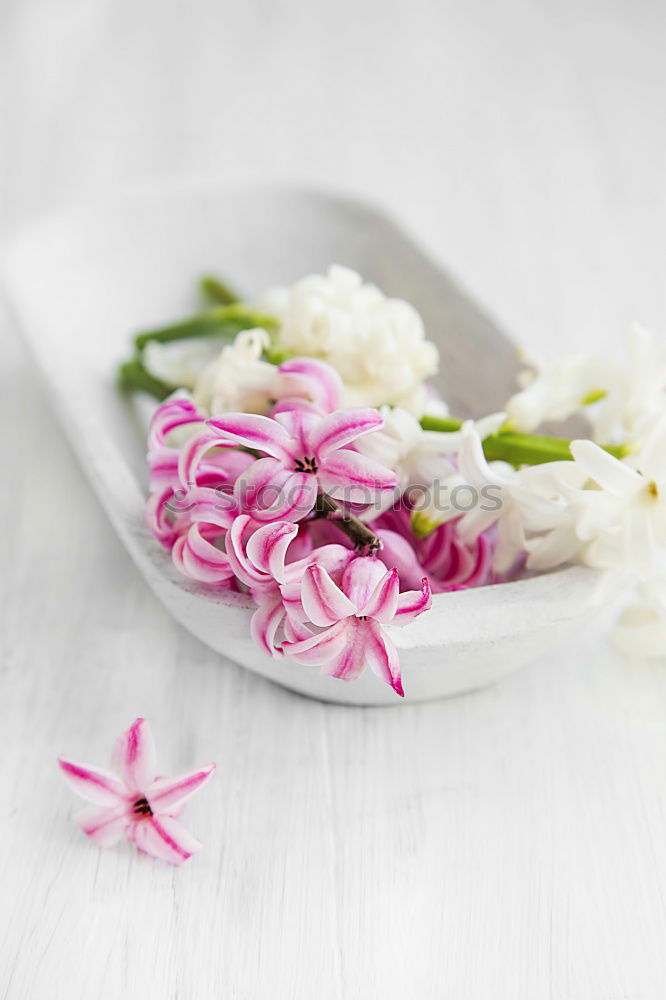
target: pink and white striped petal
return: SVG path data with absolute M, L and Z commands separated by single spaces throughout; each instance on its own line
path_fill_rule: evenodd
M 288 584 L 300 582 L 308 566 L 313 565 L 321 566 L 331 575 L 335 576 L 341 574 L 354 556 L 353 550 L 337 543 L 329 543 L 312 550 L 305 556 L 300 559 L 286 565 L 284 571 L 284 582 Z M 289 557 L 292 550 L 290 548 Z
M 62 773 L 70 787 L 80 796 L 100 806 L 112 807 L 127 802 L 130 793 L 123 781 L 109 770 L 94 767 L 73 761 L 61 756 L 57 759 Z
M 247 556 L 257 569 L 274 579 L 277 584 L 283 582 L 285 574 L 285 564 L 288 547 L 299 531 L 296 523 L 285 521 L 278 521 L 264 526 L 260 528 L 249 537 L 246 548 Z
M 240 507 L 250 512 L 256 521 L 267 522 L 289 519 L 296 521 L 301 520 L 311 512 L 316 502 L 318 486 L 315 476 L 301 472 L 293 472 L 286 469 L 275 459 L 269 457 L 257 460 L 237 481 L 234 490 L 234 495 Z
M 181 486 L 187 489 L 196 484 L 199 468 L 205 458 L 214 448 L 231 447 L 217 434 L 205 426 L 188 441 L 180 451 L 178 463 L 178 476 Z
M 193 771 L 175 777 L 159 778 L 155 780 L 146 788 L 145 795 L 154 813 L 160 813 L 180 806 L 204 785 L 210 778 L 215 770 L 215 764 L 211 763 Z
M 176 524 L 170 508 L 173 504 L 174 492 L 171 486 L 167 486 L 162 491 L 151 493 L 146 505 L 146 521 L 150 531 L 159 543 L 166 549 L 172 548 L 180 533 Z
M 235 575 L 227 554 L 205 538 L 202 532 L 206 527 L 195 522 L 189 529 L 186 535 L 181 536 L 176 542 L 172 550 L 172 560 L 182 574 L 203 583 L 212 584 L 226 583 Z
M 129 806 L 126 802 L 121 805 L 108 808 L 101 808 L 97 806 L 86 807 L 74 816 L 74 820 L 84 833 L 92 839 L 94 843 L 101 847 L 111 847 L 120 840 L 130 824 L 130 817 Z
M 239 512 L 238 504 L 232 495 L 222 490 L 209 487 L 198 486 L 192 488 L 182 495 L 180 505 L 192 522 L 202 522 L 225 529 L 229 529 Z
M 266 574 L 255 566 L 246 554 L 246 540 L 253 528 L 254 523 L 252 518 L 248 515 L 242 514 L 236 518 L 227 534 L 225 542 L 227 558 L 234 573 L 242 583 L 250 587 L 260 587 L 273 581 L 266 581 Z
M 359 437 L 382 428 L 384 423 L 380 413 L 376 409 L 359 407 L 342 410 L 332 413 L 320 421 L 310 437 L 310 444 L 317 458 L 322 461 L 333 452 L 344 447 L 354 441 Z
M 168 434 L 176 428 L 190 424 L 204 423 L 205 418 L 202 412 L 197 408 L 188 396 L 173 396 L 160 405 L 151 419 L 148 436 L 148 450 L 166 446 Z
M 136 825 L 133 832 L 133 840 L 138 849 L 151 856 L 169 863 L 178 865 L 184 862 L 201 849 L 202 845 L 178 819 L 164 815 L 148 817 Z
M 399 696 L 404 697 L 404 692 L 401 679 L 400 666 L 397 650 L 391 641 L 383 632 L 380 625 L 369 621 L 365 630 L 365 662 L 379 678 L 391 686 Z
M 342 589 L 358 612 L 367 604 L 376 588 L 387 574 L 386 568 L 380 560 L 374 557 L 355 557 L 349 563 L 342 576 Z
M 206 423 L 219 434 L 221 440 L 233 445 L 239 445 L 257 450 L 283 461 L 291 462 L 294 456 L 290 435 L 278 422 L 262 415 L 239 413 L 228 413 L 209 419 Z
M 392 624 L 398 626 L 405 625 L 412 621 L 425 611 L 429 610 L 432 604 L 432 599 L 431 590 L 427 577 L 422 580 L 422 588 L 420 591 L 416 590 L 407 591 L 399 595 L 397 604 L 397 608 Z
M 132 724 L 115 742 L 112 757 L 112 766 L 115 772 L 121 776 L 132 793 L 144 788 L 154 780 L 155 774 L 156 751 L 152 732 L 148 723 L 144 718 L 139 717 Z
M 380 580 L 366 603 L 358 612 L 359 617 L 372 618 L 383 624 L 389 624 L 394 617 L 398 606 L 399 592 L 399 579 L 397 569 L 392 569 Z
M 294 458 L 313 453 L 311 442 L 311 438 L 316 428 L 321 422 L 322 416 L 320 412 L 307 408 L 299 407 L 281 411 L 276 413 L 274 418 L 287 432 L 292 440 L 291 448 Z
M 340 449 L 332 452 L 319 463 L 318 476 L 321 488 L 335 498 L 358 504 L 367 505 L 373 503 L 376 497 L 377 491 L 392 490 L 398 485 L 397 475 L 374 460 L 348 449 Z
M 266 654 L 274 658 L 282 656 L 282 649 L 276 642 L 276 637 L 280 626 L 285 618 L 285 609 L 279 591 L 275 594 L 260 595 L 256 598 L 258 602 L 257 610 L 253 614 L 250 624 L 250 632 L 253 639 Z
M 302 605 L 308 620 L 318 627 L 330 626 L 339 621 L 347 618 L 355 613 L 356 607 L 343 592 L 333 581 L 326 570 L 321 565 L 313 564 L 306 569 L 301 586 L 301 597 Z
M 312 636 L 295 642 L 285 641 L 282 646 L 283 651 L 290 654 L 298 663 L 319 666 L 333 659 L 342 653 L 352 636 L 349 629 L 349 620 L 343 620 Z
M 364 628 L 357 628 L 353 636 L 338 655 L 322 665 L 321 670 L 322 675 L 337 678 L 348 682 L 357 679 L 363 672 L 366 666 L 366 640 Z
M 342 390 L 342 381 L 336 370 L 324 362 L 308 357 L 298 357 L 286 361 L 279 365 L 278 370 L 280 377 L 281 397 L 302 397 L 327 413 L 331 413 L 339 407 Z

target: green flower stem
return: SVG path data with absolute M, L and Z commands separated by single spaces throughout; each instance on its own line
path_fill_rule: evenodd
M 482 443 L 485 456 L 489 461 L 500 460 L 515 466 L 541 464 L 554 461 L 573 460 L 570 448 L 571 441 L 565 439 L 500 430 L 484 439 Z M 421 426 L 426 430 L 448 433 L 458 430 L 462 427 L 463 421 L 448 417 L 425 416 L 421 420 Z M 624 458 L 629 452 L 625 447 L 608 445 L 604 449 L 617 458 Z
M 234 303 L 212 309 L 171 325 L 139 333 L 135 338 L 135 347 L 141 352 L 150 341 L 165 343 L 199 337 L 223 336 L 233 339 L 240 331 L 256 328 L 262 328 L 270 332 L 278 326 L 278 322 L 274 317 L 251 309 L 239 303 Z
M 120 365 L 118 372 L 118 385 L 124 391 L 144 391 L 161 401 L 174 391 L 174 387 L 163 382 L 149 373 L 139 358 L 134 358 Z
M 214 276 L 206 275 L 200 279 L 200 290 L 205 300 L 218 305 L 230 305 L 240 301 L 239 297 L 225 282 Z

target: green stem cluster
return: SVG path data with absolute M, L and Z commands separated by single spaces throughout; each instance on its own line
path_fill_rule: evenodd
M 143 391 L 161 401 L 179 386 L 168 384 L 152 375 L 145 366 L 144 353 L 146 346 L 152 342 L 164 344 L 192 339 L 213 337 L 230 342 L 243 330 L 263 327 L 270 335 L 277 330 L 278 322 L 274 317 L 248 307 L 240 302 L 236 293 L 217 277 L 205 276 L 200 283 L 200 292 L 207 306 L 201 311 L 179 322 L 139 332 L 134 339 L 134 355 L 118 367 L 118 385 L 125 391 Z
M 515 466 L 542 464 L 555 461 L 569 461 L 574 459 L 569 446 L 572 442 L 568 439 L 500 430 L 483 439 L 482 446 L 487 461 L 500 460 Z M 459 418 L 426 416 L 421 419 L 421 426 L 426 430 L 449 433 L 459 430 L 464 423 Z M 604 449 L 617 458 L 623 458 L 629 453 L 624 446 L 607 445 Z

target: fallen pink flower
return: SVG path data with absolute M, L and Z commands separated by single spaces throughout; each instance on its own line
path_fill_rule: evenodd
M 285 642 L 282 648 L 301 664 L 321 666 L 323 674 L 349 681 L 358 677 L 367 665 L 400 695 L 404 696 L 397 650 L 382 626 L 390 625 L 405 625 L 430 608 L 432 601 L 428 581 L 424 577 L 421 589 L 400 593 L 398 572 L 394 569 L 388 571 L 382 562 L 372 557 L 356 557 L 351 560 L 343 574 L 340 587 L 335 583 L 324 567 L 315 564 L 306 569 L 300 588 L 300 601 L 304 619 L 321 630 L 307 637 Z M 295 620 L 298 595 L 288 584 L 281 589 L 286 603 L 291 603 L 291 614 Z
M 149 726 L 145 719 L 138 718 L 116 742 L 113 754 L 112 771 L 81 764 L 59 756 L 58 762 L 65 779 L 75 792 L 94 804 L 75 815 L 75 820 L 84 832 L 98 845 L 106 847 L 115 844 L 123 835 L 140 850 L 156 858 L 180 865 L 203 846 L 176 817 L 185 801 L 203 786 L 215 769 L 214 763 L 180 776 L 169 778 L 155 777 L 155 746 Z

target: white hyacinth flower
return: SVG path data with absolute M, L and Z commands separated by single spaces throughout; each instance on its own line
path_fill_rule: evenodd
M 599 443 L 625 443 L 631 447 L 639 447 L 655 422 L 666 410 L 666 342 L 636 325 L 630 337 L 627 360 L 619 362 L 584 354 L 572 355 L 550 367 L 535 361 L 530 370 L 522 373 L 520 380 L 523 388 L 509 400 L 506 406 L 509 423 L 514 430 L 530 432 L 546 421 L 560 421 L 583 411 L 591 426 L 593 439 Z
M 572 355 L 549 367 L 536 360 L 532 360 L 530 369 L 520 374 L 519 379 L 522 389 L 508 400 L 506 407 L 508 425 L 515 431 L 532 432 L 546 421 L 562 421 L 583 409 L 588 402 L 607 390 L 609 382 L 614 381 L 615 373 L 610 366 L 590 354 Z
M 218 356 L 205 367 L 196 380 L 193 392 L 194 403 L 210 415 L 227 411 L 241 411 L 251 413 L 265 413 L 274 392 L 277 368 L 261 358 L 271 342 L 269 334 L 263 328 L 239 332 L 233 343 L 224 346 Z
M 639 447 L 661 415 L 666 412 L 666 343 L 663 339 L 637 325 L 631 331 L 627 362 L 614 366 L 613 377 L 609 379 L 604 398 L 593 406 L 590 413 L 594 440 L 600 443 L 626 442 L 630 447 Z
M 382 406 L 380 410 L 384 423 L 382 429 L 366 435 L 356 441 L 356 450 L 396 472 L 401 492 L 411 486 L 428 486 L 445 471 L 447 475 L 453 470 L 451 464 L 445 461 L 444 456 L 456 450 L 455 444 L 451 447 L 450 434 L 424 430 L 413 414 L 399 407 Z
M 148 372 L 158 379 L 170 386 L 193 389 L 202 371 L 217 357 L 224 342 L 222 337 L 199 337 L 164 343 L 154 340 L 149 340 L 144 349 L 142 360 Z
M 649 434 L 640 450 L 629 459 L 622 462 L 591 441 L 581 440 L 572 442 L 571 449 L 576 463 L 597 489 L 584 491 L 587 502 L 583 499 L 577 510 L 577 530 L 580 537 L 590 543 L 586 551 L 586 560 L 590 565 L 631 568 L 643 579 L 648 579 L 664 566 L 666 558 L 666 415 L 663 415 Z
M 389 298 L 374 285 L 364 283 L 357 273 L 345 267 L 331 266 L 326 275 L 310 275 L 288 287 L 273 288 L 262 297 L 258 307 L 278 318 L 281 324 L 274 346 L 293 355 L 305 354 L 325 360 L 338 371 L 345 385 L 344 405 L 399 406 L 419 416 L 428 410 L 428 394 L 422 382 L 438 370 L 438 353 L 435 345 L 426 339 L 423 323 L 417 311 L 405 301 Z
M 575 557 L 583 543 L 577 538 L 569 492 L 583 485 L 586 475 L 571 462 L 553 462 L 517 470 L 503 462 L 488 462 L 484 454 L 481 435 L 471 421 L 462 427 L 456 470 L 442 485 L 426 510 L 414 513 L 412 523 L 416 534 L 427 534 L 437 524 L 456 519 L 459 535 L 471 541 L 495 525 L 498 537 L 494 558 L 495 569 L 505 573 L 527 552 L 529 568 L 551 568 Z

